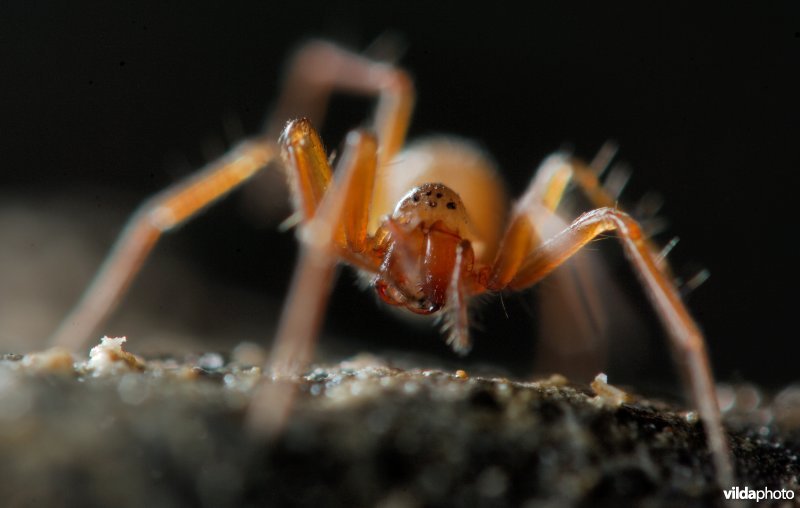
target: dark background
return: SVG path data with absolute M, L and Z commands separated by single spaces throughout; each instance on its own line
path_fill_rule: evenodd
M 43 3 L 20 2 L 0 8 L 0 184 L 4 194 L 36 200 L 44 194 L 60 193 L 91 201 L 100 215 L 111 208 L 132 210 L 137 202 L 203 163 L 227 145 L 225 123 L 236 119 L 246 134 L 256 132 L 276 95 L 282 66 L 291 49 L 309 37 L 325 37 L 359 50 L 387 31 L 401 35 L 407 47 L 401 62 L 414 75 L 419 95 L 410 136 L 450 131 L 479 141 L 497 159 L 514 195 L 521 192 L 541 158 L 566 143 L 588 159 L 606 139 L 615 139 L 621 146 L 620 157 L 635 168 L 628 197 L 656 189 L 667 199 L 664 210 L 681 242 L 673 258 L 677 269 L 696 261 L 711 270 L 712 279 L 691 295 L 690 307 L 706 332 L 717 374 L 724 379 L 744 379 L 775 386 L 795 381 L 798 354 L 796 256 L 790 253 L 798 168 L 798 82 L 794 74 L 800 62 L 800 17 L 797 10 L 766 3 L 757 10 L 727 6 L 710 12 L 677 3 L 654 10 L 547 3 L 526 14 L 497 2 L 472 12 L 459 3 L 398 4 L 397 8 L 350 2 L 165 3 L 160 8 L 100 2 Z M 295 259 L 292 235 L 276 233 L 274 221 L 260 222 L 240 212 L 241 199 L 233 198 L 166 241 L 213 280 L 282 296 Z M 356 292 L 347 273 L 338 287 L 327 326 L 334 334 L 355 336 L 361 349 L 426 349 L 451 359 L 434 330 L 424 333 L 405 327 L 374 308 L 372 295 Z M 527 305 L 510 298 L 508 319 L 494 302 L 485 309 L 473 359 L 502 363 L 534 354 L 527 336 L 532 327 Z M 362 119 L 368 108 L 358 101 L 338 101 L 325 139 L 335 148 L 345 128 Z M 511 331 L 512 340 L 494 340 L 488 335 Z

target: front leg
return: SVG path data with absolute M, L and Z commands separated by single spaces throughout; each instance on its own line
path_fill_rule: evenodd
M 324 195 L 319 198 L 313 185 L 296 185 L 296 202 L 309 203 L 306 222 L 297 230 L 301 246 L 301 255 L 282 314 L 273 348 L 270 371 L 277 377 L 297 374 L 308 365 L 323 316 L 328 294 L 333 281 L 334 269 L 341 255 L 345 258 L 354 257 L 366 249 L 369 205 L 374 185 L 377 160 L 377 142 L 374 136 L 365 132 L 353 131 L 347 137 L 345 149 L 332 184 L 324 187 Z M 321 149 L 316 132 L 307 120 L 301 119 L 288 124 L 282 137 L 284 158 L 288 171 L 300 182 L 311 180 L 309 174 L 331 174 L 325 158 L 315 153 Z M 309 164 L 297 164 L 302 160 Z
M 338 263 L 342 260 L 358 259 L 362 268 L 369 265 L 370 258 L 365 252 L 370 241 L 366 230 L 377 164 L 377 140 L 371 133 L 355 131 L 348 135 L 345 148 L 333 181 L 314 208 L 313 216 L 300 226 L 298 233 L 301 246 L 301 254 L 284 307 L 269 362 L 265 369 L 273 379 L 260 385 L 253 398 L 247 417 L 248 428 L 256 434 L 270 436 L 282 429 L 287 419 L 296 395 L 296 387 L 291 378 L 301 373 L 311 361 Z M 315 160 L 327 166 L 324 158 L 309 157 L 307 151 L 314 148 L 312 143 L 302 142 L 307 136 L 317 137 L 307 119 L 289 123 L 283 136 L 285 161 L 288 170 L 302 174 L 304 170 L 296 165 L 296 160 Z M 310 194 L 305 197 L 313 201 L 312 188 L 299 186 L 298 191 Z M 326 168 L 317 168 L 324 173 Z

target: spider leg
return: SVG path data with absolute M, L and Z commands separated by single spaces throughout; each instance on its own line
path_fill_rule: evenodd
M 181 225 L 205 208 L 226 195 L 250 179 L 276 156 L 275 144 L 264 138 L 255 138 L 241 143 L 225 156 L 147 200 L 131 217 L 93 280 L 77 304 L 66 317 L 49 340 L 51 345 L 64 347 L 74 351 L 80 349 L 114 309 L 145 261 L 161 235 Z
M 562 200 L 568 184 L 573 181 L 596 208 L 616 206 L 616 199 L 602 185 L 599 179 L 599 175 L 608 164 L 613 147 L 603 146 L 593 161 L 588 165 L 579 159 L 559 153 L 552 155 L 545 160 L 539 168 L 533 181 L 523 200 L 528 199 L 532 202 L 541 202 L 550 212 L 554 212 Z
M 625 213 L 611 208 L 600 208 L 582 215 L 569 227 L 528 254 L 508 284 L 509 288 L 519 290 L 535 284 L 570 258 L 583 247 L 603 233 L 615 231 L 629 260 L 632 264 L 671 339 L 673 347 L 688 377 L 688 388 L 705 428 L 720 487 L 732 486 L 733 472 L 730 453 L 718 406 L 711 368 L 703 336 L 681 299 L 670 278 L 660 268 L 653 250 L 649 247 L 638 223 Z
M 494 263 L 489 282 L 489 289 L 496 290 L 506 287 L 517 272 L 525 257 L 533 248 L 541 242 L 541 234 L 548 220 L 552 218 L 562 199 L 569 183 L 575 181 L 595 207 L 614 207 L 614 200 L 603 188 L 598 179 L 597 171 L 575 159 L 560 153 L 556 153 L 545 160 L 536 171 L 535 176 L 523 195 L 515 204 L 510 220 Z M 598 157 L 598 165 L 607 163 L 608 149 L 603 149 Z
M 568 180 L 562 185 L 553 185 L 547 186 L 553 206 L 548 206 L 549 211 L 554 211 L 562 197 L 568 181 L 574 182 L 578 188 L 589 200 L 595 208 L 617 208 L 617 194 L 602 184 L 598 178 L 609 164 L 616 146 L 605 144 L 593 161 L 588 165 L 573 156 L 554 160 L 558 168 L 552 171 L 558 176 L 555 180 L 564 179 Z M 663 256 L 655 256 L 657 266 L 671 276 L 670 267 Z M 657 248 L 650 239 L 651 234 L 642 240 L 653 253 L 664 249 Z
M 307 118 L 287 122 L 278 142 L 281 147 L 281 154 L 286 166 L 291 195 L 295 209 L 300 214 L 301 220 L 308 221 L 312 219 L 330 184 L 332 177 L 332 173 L 324 147 L 318 134 Z
M 336 91 L 378 96 L 378 102 L 371 128 L 377 134 L 380 145 L 378 168 L 384 166 L 402 147 L 413 107 L 414 91 L 412 81 L 404 71 L 390 64 L 376 61 L 344 49 L 328 42 L 315 40 L 307 43 L 298 50 L 290 62 L 281 95 L 274 111 L 270 116 L 266 130 L 268 134 L 276 138 L 283 128 L 284 121 L 307 116 L 317 127 L 321 125 L 331 94 Z
M 269 369 L 274 381 L 261 384 L 248 411 L 248 427 L 256 433 L 270 435 L 282 428 L 293 404 L 296 386 L 287 380 L 300 373 L 310 362 L 339 259 L 364 249 L 368 241 L 366 227 L 377 162 L 377 140 L 373 135 L 360 131 L 353 131 L 348 135 L 344 153 L 337 166 L 336 177 L 320 201 L 313 216 L 299 228 L 298 234 L 301 244 L 301 254 L 284 307 L 272 351 Z M 307 119 L 289 123 L 283 136 L 285 161 L 288 167 L 299 173 L 303 172 L 302 168 L 295 165 L 311 149 L 309 143 L 297 142 L 307 135 L 317 136 Z M 301 192 L 310 193 L 311 188 L 301 188 Z M 327 165 L 325 158 L 317 160 Z M 300 158 L 291 156 L 293 150 Z
M 573 379 L 588 381 L 605 369 L 608 359 L 609 332 L 620 307 L 621 296 L 613 297 L 609 294 L 615 287 L 595 252 L 583 251 L 572 258 L 548 279 L 548 283 L 538 289 L 536 326 L 539 330 L 533 372 L 558 372 Z M 543 206 L 525 206 L 523 213 L 532 220 L 539 235 L 544 238 L 557 234 L 569 224 L 563 217 L 574 218 L 577 214 L 574 206 L 563 206 L 565 192 L 577 173 L 586 171 L 581 163 L 564 154 L 558 153 L 547 158 L 536 171 L 528 197 Z M 598 174 L 613 155 L 614 148 L 605 145 L 592 163 L 591 176 Z M 605 196 L 586 197 L 596 207 L 603 204 Z M 631 319 L 626 319 L 626 329 L 630 324 Z
M 272 357 L 273 375 L 293 375 L 302 370 L 308 363 L 327 299 L 329 288 L 333 281 L 333 270 L 340 255 L 348 256 L 347 251 L 358 253 L 365 249 L 367 242 L 366 226 L 377 161 L 377 142 L 373 135 L 354 130 L 347 137 L 345 151 L 339 162 L 334 183 L 325 193 L 311 218 L 299 228 L 298 234 L 302 247 L 302 253 L 278 329 Z M 302 155 L 317 148 L 303 139 L 317 136 L 307 119 L 289 123 L 283 138 L 286 163 L 294 173 L 303 174 L 307 169 L 295 163 L 306 158 Z M 313 187 L 302 187 L 298 190 L 311 202 Z M 317 162 L 327 166 L 326 158 L 320 158 Z
M 545 366 L 577 379 L 593 377 L 605 364 L 609 331 L 614 327 L 626 310 L 625 301 L 605 272 L 592 252 L 580 252 L 550 278 L 548 284 L 540 289 L 538 326 L 541 332 L 537 349 L 535 370 L 540 371 Z M 527 189 L 512 211 L 511 225 L 507 231 L 497 257 L 492 285 L 494 289 L 501 289 L 508 284 L 526 255 L 545 238 L 556 234 L 569 224 L 562 217 L 565 212 L 574 217 L 572 210 L 557 213 L 570 183 L 576 184 L 594 207 L 614 206 L 615 200 L 602 186 L 598 178 L 609 165 L 616 151 L 615 144 L 606 143 L 589 165 L 563 152 L 554 154 L 543 161 Z M 626 328 L 630 327 L 630 319 L 626 319 Z
M 412 80 L 405 71 L 389 63 L 378 61 L 342 48 L 326 41 L 312 40 L 301 46 L 290 60 L 286 70 L 281 94 L 266 123 L 265 130 L 270 137 L 277 139 L 286 121 L 306 116 L 317 128 L 322 125 L 329 100 L 334 93 L 343 92 L 377 98 L 376 108 L 367 127 L 376 134 L 379 142 L 377 180 L 381 181 L 389 177 L 383 174 L 390 162 L 403 146 L 415 100 L 415 93 Z M 246 200 L 257 212 L 263 196 L 273 192 L 276 182 L 267 178 L 268 172 L 246 190 Z M 372 209 L 387 201 L 386 191 L 383 186 L 377 186 L 372 195 Z

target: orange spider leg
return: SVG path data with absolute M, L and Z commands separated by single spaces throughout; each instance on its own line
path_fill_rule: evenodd
M 345 150 L 338 166 L 335 182 L 326 192 L 312 218 L 300 227 L 298 233 L 302 247 L 302 254 L 287 298 L 274 345 L 271 363 L 273 375 L 294 375 L 308 364 L 324 311 L 333 277 L 334 268 L 340 256 L 349 260 L 365 250 L 368 240 L 366 227 L 377 162 L 377 141 L 373 135 L 353 130 L 347 137 Z M 304 158 L 302 154 L 317 147 L 302 140 L 315 138 L 316 134 L 306 119 L 289 123 L 283 136 L 285 161 L 291 172 L 300 174 L 309 169 L 295 164 Z M 300 201 L 313 199 L 311 187 L 301 187 L 297 190 L 306 196 Z M 362 266 L 369 263 L 362 258 L 357 263 Z M 327 167 L 326 159 L 316 160 Z M 331 171 L 320 167 L 319 172 Z
M 321 125 L 330 95 L 335 91 L 378 96 L 378 102 L 371 128 L 377 134 L 380 146 L 378 167 L 383 167 L 402 147 L 410 119 L 414 101 L 414 89 L 410 78 L 405 72 L 388 63 L 378 62 L 324 41 L 312 41 L 307 43 L 296 52 L 290 64 L 282 94 L 268 124 L 267 133 L 277 138 L 287 119 L 307 117 L 317 126 Z
M 295 209 L 299 212 L 302 220 L 308 221 L 313 217 L 328 188 L 332 177 L 332 173 L 322 141 L 307 119 L 302 119 L 296 121 L 288 122 L 278 142 L 281 147 L 281 154 L 287 169 L 287 176 Z
M 348 253 L 352 247 L 365 247 L 368 241 L 366 227 L 377 162 L 377 141 L 373 135 L 354 130 L 347 137 L 345 150 L 338 164 L 335 179 L 319 203 L 312 218 L 300 226 L 298 236 L 301 242 L 301 253 L 285 303 L 272 351 L 269 369 L 273 379 L 271 383 L 262 383 L 255 394 L 247 415 L 247 425 L 252 432 L 270 437 L 284 426 L 296 394 L 296 385 L 285 380 L 301 372 L 310 362 L 330 291 L 335 278 L 335 269 L 340 256 L 357 257 L 355 253 Z M 327 161 L 308 154 L 317 148 L 314 143 L 303 142 L 318 136 L 306 119 L 288 123 L 283 137 L 285 163 L 292 173 L 315 172 L 330 172 Z M 313 187 L 300 187 L 301 201 L 314 201 Z M 297 160 L 314 160 L 320 163 L 319 169 L 297 164 Z M 361 259 L 361 265 L 368 263 Z
M 733 472 L 730 457 L 718 407 L 711 369 L 702 334 L 680 298 L 667 272 L 668 266 L 659 256 L 649 240 L 642 235 L 640 226 L 628 215 L 610 208 L 616 202 L 598 181 L 599 165 L 605 165 L 609 150 L 604 149 L 591 168 L 576 159 L 555 155 L 544 162 L 526 192 L 516 205 L 489 279 L 489 290 L 522 289 L 533 285 L 576 254 L 582 247 L 602 233 L 616 229 L 628 255 L 646 286 L 649 295 L 672 339 L 676 349 L 681 353 L 688 371 L 689 389 L 693 400 L 706 427 L 719 481 L 722 486 L 731 484 Z M 581 217 L 568 229 L 543 245 L 538 232 L 543 220 L 555 211 L 570 180 L 574 181 L 592 203 L 601 208 Z
M 600 208 L 582 215 L 571 226 L 530 253 L 521 265 L 518 272 L 508 284 L 509 288 L 517 290 L 527 288 L 539 281 L 600 235 L 610 231 L 616 231 L 618 237 L 672 341 L 675 350 L 686 369 L 690 393 L 705 427 L 720 486 L 727 487 L 733 483 L 733 471 L 726 435 L 723 428 L 709 361 L 703 336 L 681 299 L 669 277 L 660 269 L 654 253 L 649 247 L 638 223 L 624 212 L 609 208 Z
M 545 160 L 537 170 L 534 177 L 522 197 L 515 203 L 508 226 L 501 242 L 501 246 L 493 264 L 487 287 L 493 291 L 505 288 L 517 273 L 525 258 L 541 241 L 540 230 L 543 220 L 552 215 L 558 206 L 569 183 L 573 176 L 573 170 L 564 157 L 556 154 Z
M 554 274 L 554 282 L 545 289 L 547 296 L 541 300 L 539 326 L 545 330 L 538 346 L 537 364 L 551 366 L 565 364 L 559 369 L 576 376 L 593 374 L 602 369 L 605 332 L 608 320 L 590 259 L 584 254 L 571 259 L 566 269 Z M 557 233 L 566 225 L 556 212 L 570 183 L 576 181 L 590 202 L 596 207 L 608 206 L 614 202 L 599 183 L 598 176 L 609 163 L 617 149 L 611 144 L 606 142 L 588 168 L 578 160 L 561 153 L 552 154 L 538 167 L 528 188 L 514 207 L 510 224 L 505 233 L 502 247 L 498 252 L 490 285 L 491 289 L 500 290 L 510 282 L 527 254 L 540 244 L 542 238 Z M 574 316 L 566 325 L 559 319 L 564 312 Z
M 518 270 L 525 257 L 533 248 L 541 243 L 541 231 L 543 223 L 547 218 L 552 216 L 560 203 L 570 181 L 576 180 L 591 202 L 597 207 L 613 206 L 612 198 L 606 194 L 598 180 L 596 171 L 584 166 L 577 161 L 560 154 L 554 154 L 546 159 L 537 170 L 534 177 L 522 197 L 516 202 L 499 250 L 493 265 L 488 284 L 489 289 L 498 290 L 507 286 Z M 597 159 L 596 164 L 603 165 L 607 162 L 609 148 L 604 147 Z
M 266 132 L 275 139 L 279 136 L 286 120 L 305 117 L 318 127 L 322 125 L 326 108 L 332 94 L 336 92 L 351 93 L 377 97 L 377 103 L 369 128 L 376 133 L 379 145 L 376 180 L 380 181 L 384 179 L 383 171 L 403 146 L 414 105 L 415 97 L 413 82 L 405 71 L 390 64 L 373 60 L 324 41 L 315 40 L 305 44 L 295 53 L 289 64 L 281 96 L 267 124 Z M 378 184 L 372 192 L 371 205 L 373 209 L 388 201 L 384 187 Z M 257 200 L 263 185 L 274 184 L 265 180 L 257 183 L 250 192 L 251 199 Z M 378 226 L 374 218 L 367 225 L 372 230 Z
M 554 234 L 565 226 L 562 219 L 557 217 L 556 212 L 570 183 L 574 182 L 594 207 L 613 207 L 617 202 L 601 184 L 598 177 L 608 165 L 616 150 L 614 144 L 606 143 L 589 166 L 578 159 L 559 153 L 550 156 L 539 166 L 529 187 L 514 207 L 511 219 L 492 269 L 488 284 L 489 289 L 500 290 L 507 286 L 521 265 L 525 256 L 541 243 L 542 237 Z M 590 272 L 589 260 L 577 258 L 571 259 L 573 272 L 560 275 L 558 286 L 562 299 L 566 299 L 569 305 L 576 305 L 587 318 L 586 323 L 576 323 L 577 328 L 572 331 L 572 338 L 580 341 L 580 336 L 590 334 L 594 340 L 602 340 L 601 332 L 607 320 L 604 314 L 598 289 Z M 663 269 L 668 269 L 666 261 L 659 257 L 659 266 Z
M 595 208 L 617 208 L 617 200 L 601 183 L 598 176 L 603 170 L 616 148 L 612 144 L 603 146 L 591 164 L 587 166 L 582 160 L 558 154 L 548 157 L 537 172 L 529 192 L 533 197 L 531 202 L 535 202 L 535 196 L 542 196 L 538 199 L 550 213 L 555 212 L 569 183 L 573 181 Z M 670 273 L 670 268 L 663 255 L 659 255 L 655 258 L 659 268 Z M 652 252 L 660 252 L 649 238 L 642 239 Z M 540 207 L 528 207 L 528 211 L 536 215 Z
M 50 344 L 76 351 L 82 347 L 117 304 L 162 234 L 174 229 L 251 178 L 275 157 L 275 145 L 263 138 L 243 142 L 221 159 L 207 166 L 183 181 L 177 183 L 147 200 L 128 221 L 120 236 L 98 272 L 78 303 L 62 322 L 50 339 Z

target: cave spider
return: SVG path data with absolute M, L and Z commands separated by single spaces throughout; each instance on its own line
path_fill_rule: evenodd
M 52 337 L 51 344 L 74 350 L 81 349 L 115 306 L 163 232 L 170 231 L 251 178 L 279 156 L 283 161 L 290 182 L 302 250 L 275 339 L 269 370 L 275 378 L 297 374 L 309 365 L 338 262 L 348 264 L 366 275 L 383 301 L 419 314 L 443 314 L 448 343 L 461 354 L 469 350 L 467 302 L 482 293 L 524 289 L 535 284 L 601 234 L 614 231 L 668 333 L 678 357 L 687 373 L 688 390 L 704 424 L 720 487 L 732 485 L 733 471 L 703 336 L 681 300 L 662 260 L 635 220 L 616 207 L 615 201 L 600 184 L 595 170 L 572 157 L 557 153 L 544 161 L 521 198 L 510 208 L 491 164 L 470 144 L 450 138 L 417 142 L 403 149 L 414 100 L 413 84 L 404 71 L 388 64 L 374 61 L 325 42 L 308 42 L 294 55 L 280 99 L 262 134 L 240 143 L 220 159 L 146 201 L 131 218 L 89 288 Z M 350 131 L 334 177 L 324 147 L 310 120 L 321 121 L 330 94 L 337 90 L 379 97 L 370 129 Z M 540 224 L 554 213 L 568 184 L 573 181 L 595 207 L 554 237 L 542 238 Z M 263 406 L 257 398 L 251 409 L 251 421 L 260 421 Z

